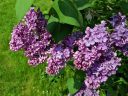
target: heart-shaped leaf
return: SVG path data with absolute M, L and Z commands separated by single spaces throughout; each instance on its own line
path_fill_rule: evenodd
M 62 23 L 68 24 L 71 25 L 78 26 L 79 27 L 83 25 L 83 19 L 81 14 L 77 8 L 77 7 L 73 1 L 71 0 L 55 0 L 53 6 L 54 10 L 55 10 L 59 17 L 59 21 Z
M 75 2 L 78 8 L 78 10 L 82 10 L 89 7 L 93 7 L 96 0 L 75 0 Z
M 74 87 L 74 79 L 73 78 L 69 78 L 67 81 L 67 83 L 68 89 L 71 94 L 73 94 L 77 91 Z
M 17 19 L 20 21 L 29 9 L 31 5 L 32 5 L 34 0 L 17 0 L 16 3 L 15 7 Z

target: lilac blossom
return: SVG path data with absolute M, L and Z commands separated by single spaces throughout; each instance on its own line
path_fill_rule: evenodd
M 123 52 L 124 55 L 128 57 L 128 43 L 124 45 L 124 46 L 118 49 L 122 52 Z
M 108 50 L 107 52 L 103 54 L 103 55 L 100 59 L 95 61 L 95 62 L 86 72 L 86 78 L 84 82 L 84 86 L 82 86 L 80 90 L 74 95 L 77 96 L 99 96 L 99 91 L 96 90 L 100 87 L 101 83 L 103 83 L 107 81 L 108 77 L 114 74 L 116 74 L 117 68 L 118 70 L 118 66 L 122 65 L 120 63 L 121 59 L 117 57 L 116 56 L 116 52 L 115 54 L 112 50 Z
M 83 33 L 81 32 L 75 32 L 73 33 L 64 39 L 60 44 L 56 44 L 53 48 L 51 48 L 52 50 L 50 51 L 50 55 L 48 59 L 47 60 L 48 65 L 46 69 L 46 72 L 51 75 L 55 75 L 59 73 L 59 71 L 65 67 L 67 62 L 68 62 L 68 60 L 72 58 L 74 51 L 73 53 L 73 49 L 75 46 L 75 41 L 76 43 L 79 38 L 83 36 Z
M 109 35 L 107 31 L 106 30 L 105 23 L 106 25 L 105 21 L 102 21 L 101 24 L 97 25 L 94 25 L 96 26 L 92 29 L 88 27 L 87 26 L 85 33 L 87 34 L 84 37 L 79 40 L 78 40 L 77 44 L 78 46 L 78 50 L 74 53 L 73 57 L 74 59 L 74 63 L 77 69 L 80 69 L 84 71 L 86 70 L 93 64 L 95 60 L 99 59 L 99 58 L 102 54 L 104 52 L 108 49 L 109 45 Z
M 111 17 L 110 16 L 110 21 L 109 22 L 113 25 L 111 26 L 115 27 L 119 25 L 121 25 L 125 26 L 126 24 L 126 16 L 123 15 L 119 12 L 118 14 Z
M 62 44 L 56 44 L 58 45 L 54 45 L 56 46 L 52 48 L 50 56 L 47 60 L 48 65 L 46 69 L 46 72 L 51 75 L 55 75 L 59 73 L 59 71 L 65 67 L 66 66 L 66 62 L 70 59 L 72 53 L 70 48 L 66 47 Z
M 68 47 L 73 49 L 75 47 L 75 43 L 81 38 L 85 35 L 81 32 L 73 32 L 73 33 L 65 38 L 62 42 L 64 45 Z
M 116 74 L 116 72 L 118 68 L 118 66 L 122 65 L 121 64 L 120 61 L 122 60 L 116 56 L 116 53 L 112 52 L 114 51 L 108 50 L 107 52 L 103 54 L 103 55 L 100 59 L 95 61 L 95 63 L 91 66 L 93 67 L 90 67 L 87 71 L 86 70 L 87 74 L 85 81 L 85 84 L 87 88 L 92 89 L 96 89 L 101 86 L 99 85 L 104 82 L 108 79 L 108 77 L 114 74 Z
M 99 91 L 87 88 L 84 84 L 84 86 L 82 86 L 80 90 L 76 93 L 75 94 L 74 96 L 99 96 Z
M 19 49 L 23 49 L 25 52 L 25 56 L 29 58 L 28 63 L 35 66 L 36 65 L 40 63 L 41 63 L 45 62 L 48 56 L 47 52 L 50 48 L 51 45 L 52 47 L 53 42 L 51 36 L 51 34 L 47 31 L 45 27 L 46 27 L 46 21 L 43 16 L 40 10 L 37 11 L 32 7 L 27 13 L 23 20 L 15 27 L 13 31 L 12 36 L 10 43 L 10 49 L 16 51 L 21 50 Z
M 47 24 L 46 25 L 46 20 L 45 20 L 41 11 L 39 10 L 41 9 L 36 10 L 38 11 L 36 12 L 34 7 L 31 7 L 30 9 L 24 17 L 25 24 L 26 24 L 29 29 L 29 31 L 41 31 L 38 29 L 42 29 L 43 26 L 44 28 Z
M 14 27 L 11 39 L 10 44 L 10 49 L 14 51 L 17 51 L 23 48 L 24 46 L 24 41 L 25 41 L 23 37 L 23 35 L 27 30 L 28 32 L 28 28 L 26 26 L 25 27 L 23 23 L 19 23 L 18 25 Z
M 110 24 L 115 24 L 117 25 L 113 26 L 114 28 L 114 32 L 112 32 L 111 37 L 111 42 L 112 46 L 113 46 L 118 50 L 119 50 L 124 53 L 124 55 L 128 56 L 128 29 L 126 25 L 127 25 L 126 22 L 126 17 L 122 15 L 120 14 L 122 13 L 118 13 L 118 15 L 113 16 L 113 17 L 110 22 L 112 23 Z

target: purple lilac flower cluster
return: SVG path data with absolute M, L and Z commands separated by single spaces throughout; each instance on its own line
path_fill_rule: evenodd
M 77 96 L 99 96 L 99 91 L 91 89 L 88 89 L 84 84 L 79 91 L 74 95 Z
M 108 50 L 108 52 L 104 53 L 100 59 L 95 61 L 95 62 L 92 67 L 87 70 L 87 74 L 85 82 L 86 87 L 90 89 L 97 89 L 100 85 L 101 83 L 105 82 L 108 78 L 110 76 L 116 73 L 117 69 L 117 67 L 121 65 L 120 63 L 121 59 L 117 57 L 116 58 L 116 53 L 112 52 L 113 51 Z
M 17 51 L 23 48 L 26 48 L 28 46 L 24 44 L 26 43 L 25 37 L 26 33 L 27 35 L 28 29 L 26 26 L 25 27 L 23 23 L 19 23 L 18 25 L 14 27 L 11 39 L 10 44 L 10 49 L 14 51 Z
M 27 13 L 23 20 L 13 29 L 12 37 L 10 43 L 10 49 L 14 51 L 19 51 L 17 50 L 23 49 L 25 52 L 25 56 L 28 57 L 29 60 L 28 61 L 29 64 L 36 65 L 40 63 L 42 63 L 47 59 L 47 55 L 46 55 L 48 50 L 52 44 L 51 34 L 47 31 L 45 27 L 46 25 L 46 21 L 43 16 L 40 10 L 36 11 L 34 11 L 36 10 L 32 7 Z
M 84 84 L 85 88 L 81 90 L 76 93 L 76 96 L 83 96 L 78 94 L 81 94 L 81 92 L 86 96 L 86 94 L 88 94 L 87 96 L 99 96 L 96 90 L 99 86 L 100 88 L 101 83 L 105 82 L 108 78 L 110 76 L 116 73 L 117 69 L 117 67 L 121 65 L 120 62 L 121 60 L 116 55 L 113 51 L 110 44 L 110 36 L 106 30 L 105 24 L 104 20 L 100 25 L 96 25 L 93 29 L 87 28 L 85 32 L 87 32 L 86 33 L 85 37 L 84 37 L 77 42 L 78 46 L 78 51 L 75 52 L 74 57 L 75 58 L 74 63 L 78 69 L 82 69 L 83 70 L 83 67 L 86 74 L 86 78 L 84 82 Z M 89 43 L 90 45 L 87 43 L 92 41 L 94 43 Z M 90 38 L 94 38 L 96 39 L 92 39 L 89 41 Z M 94 34 L 92 35 L 91 36 L 91 31 Z M 85 66 L 81 64 L 86 64 Z M 85 62 L 86 60 L 86 63 L 82 63 Z M 90 51 L 85 51 L 88 50 Z M 75 61 L 76 59 L 76 63 Z M 81 67 L 82 65 L 82 68 Z M 88 90 L 90 91 L 87 91 Z
M 119 12 L 118 14 L 111 17 L 110 18 L 109 22 L 110 22 L 113 27 L 115 27 L 119 25 L 121 25 L 125 26 L 126 24 L 126 16 L 123 15 Z
M 53 48 L 50 53 L 51 53 L 51 55 L 47 60 L 48 65 L 46 69 L 46 72 L 49 74 L 53 75 L 54 74 L 58 74 L 60 70 L 66 66 L 66 62 L 70 59 L 71 53 L 72 55 L 70 48 L 66 47 L 65 49 L 64 45 L 60 44 L 56 44 L 58 45 L 54 45 L 56 46 L 54 47 Z
M 73 32 L 73 33 L 65 38 L 62 42 L 64 45 L 65 46 L 66 46 L 72 49 L 74 48 L 78 40 L 83 37 L 84 34 L 81 32 Z
M 77 42 L 78 48 L 78 50 L 74 53 L 73 58 L 74 56 L 74 63 L 77 69 L 80 69 L 84 71 L 88 69 L 94 62 L 95 60 L 99 59 L 99 58 L 102 54 L 104 52 L 108 49 L 109 43 L 108 44 L 109 40 L 108 33 L 106 30 L 105 23 L 106 25 L 105 21 L 102 21 L 102 23 L 98 25 L 97 25 L 92 29 L 88 27 L 87 28 L 85 32 L 87 34 L 84 37 Z
M 48 59 L 47 60 L 48 65 L 46 69 L 46 72 L 51 75 L 58 74 L 60 70 L 64 68 L 65 67 L 68 60 L 72 58 L 73 52 L 74 54 L 73 50 L 75 43 L 79 38 L 83 36 L 83 33 L 81 32 L 75 32 L 73 33 L 67 37 L 59 44 L 55 44 L 53 48 L 51 48 L 50 53 L 50 55 Z
M 116 55 L 117 54 L 112 51 L 108 50 L 108 52 L 104 53 L 102 57 L 98 60 L 96 60 L 94 64 L 85 72 L 87 72 L 85 81 L 84 82 L 84 87 L 81 88 L 76 94 L 76 96 L 99 96 L 99 94 L 97 90 L 99 86 L 100 88 L 101 83 L 105 82 L 108 78 L 110 76 L 114 74 L 116 74 L 116 73 L 118 66 L 122 65 L 120 63 L 121 59 L 116 56 Z
M 112 17 L 110 22 L 113 26 L 114 27 L 114 31 L 111 35 L 111 41 L 112 43 L 115 47 L 117 49 L 124 53 L 124 55 L 128 56 L 128 29 L 126 25 L 127 25 L 126 22 L 126 16 L 122 16 L 121 13 L 118 13 L 118 14 Z

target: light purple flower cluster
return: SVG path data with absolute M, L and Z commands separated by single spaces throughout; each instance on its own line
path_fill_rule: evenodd
M 87 74 L 85 82 L 86 87 L 90 89 L 97 89 L 100 85 L 101 83 L 105 82 L 108 78 L 110 76 L 116 73 L 117 69 L 117 67 L 121 65 L 120 63 L 121 59 L 117 57 L 116 58 L 116 53 L 115 53 L 110 50 L 109 50 L 105 53 L 104 53 L 100 59 L 95 61 L 95 62 L 92 66 L 92 67 L 87 70 Z
M 117 49 L 124 53 L 124 55 L 128 56 L 128 29 L 126 25 L 127 25 L 126 22 L 126 17 L 121 15 L 121 13 L 117 13 L 119 14 L 112 17 L 110 22 L 113 26 L 114 27 L 114 31 L 111 35 L 111 42 L 115 47 Z
M 104 52 L 108 49 L 109 43 L 108 44 L 109 40 L 108 33 L 106 30 L 105 23 L 106 25 L 105 21 L 102 21 L 101 24 L 97 25 L 92 29 L 88 27 L 87 28 L 85 32 L 87 34 L 84 37 L 77 42 L 78 47 L 78 51 L 75 52 L 73 56 L 74 58 L 74 63 L 77 69 L 80 69 L 84 71 L 88 69 L 94 62 L 95 60 L 99 59 L 99 58 L 102 54 Z
M 108 77 L 116 73 L 118 66 L 122 65 L 120 63 L 121 59 L 116 56 L 116 52 L 115 54 L 112 50 L 108 50 L 108 51 L 104 53 L 100 59 L 95 61 L 93 65 L 92 63 L 92 66 L 85 72 L 87 72 L 85 81 L 84 82 L 84 86 L 74 95 L 77 96 L 99 96 L 99 92 L 97 90 L 99 86 L 100 88 L 101 83 L 105 82 L 106 80 L 107 82 Z
M 71 48 L 66 47 L 65 49 L 65 46 L 61 44 L 57 44 L 56 46 L 55 44 L 55 48 L 54 46 L 50 53 L 51 56 L 47 59 L 48 67 L 47 65 L 46 72 L 51 75 L 58 74 L 60 70 L 66 66 L 66 62 L 69 60 L 72 53 L 70 49 Z
M 73 49 L 76 41 L 81 37 L 83 36 L 83 33 L 81 32 L 75 32 L 73 33 L 67 37 L 59 44 L 54 45 L 54 46 L 55 47 L 51 48 L 50 53 L 50 55 L 48 59 L 47 60 L 48 65 L 46 69 L 46 72 L 51 75 L 54 75 L 59 73 L 59 71 L 65 67 L 68 60 L 72 58 L 73 53 Z
M 91 89 L 88 89 L 84 84 L 79 91 L 74 95 L 77 96 L 99 96 L 99 91 Z
M 86 78 L 84 82 L 85 84 L 84 83 L 85 88 L 84 89 L 80 89 L 76 94 L 76 96 L 83 96 L 78 94 L 82 94 L 81 93 L 85 95 L 88 94 L 87 96 L 99 96 L 99 95 L 96 90 L 103 82 L 107 81 L 108 77 L 116 73 L 117 69 L 117 67 L 121 65 L 120 63 L 121 59 L 116 56 L 116 53 L 113 52 L 110 41 L 110 36 L 106 30 L 105 24 L 104 20 L 100 25 L 96 25 L 93 29 L 87 28 L 85 32 L 87 32 L 86 33 L 85 37 L 84 37 L 77 42 L 78 46 L 78 51 L 75 52 L 74 57 L 75 58 L 74 63 L 76 65 L 77 69 L 81 69 L 85 71 L 86 73 Z M 89 41 L 90 38 L 94 38 L 96 39 L 92 39 Z M 91 31 L 94 34 L 92 35 L 91 36 Z M 88 90 L 90 91 L 87 91 Z
M 46 55 L 48 50 L 52 44 L 51 34 L 47 32 L 46 27 L 45 29 L 46 23 L 46 21 L 43 16 L 40 10 L 37 11 L 37 13 L 33 7 L 28 11 L 28 12 L 24 18 L 13 30 L 12 37 L 10 43 L 10 49 L 14 51 L 19 51 L 17 50 L 23 49 L 25 52 L 25 56 L 29 58 L 28 62 L 33 65 L 38 65 L 36 64 L 42 63 L 47 59 L 47 55 Z

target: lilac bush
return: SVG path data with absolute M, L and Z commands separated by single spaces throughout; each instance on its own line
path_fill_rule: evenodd
M 121 13 L 112 17 L 111 16 L 110 24 L 111 24 L 113 28 L 113 32 L 111 33 L 108 31 L 109 27 L 107 27 L 107 23 L 105 21 L 101 21 L 101 24 L 95 25 L 94 28 L 87 27 L 85 31 L 85 33 L 79 32 L 74 32 L 63 40 L 58 43 L 53 42 L 52 35 L 51 35 L 46 28 L 48 22 L 44 19 L 43 15 L 39 9 L 36 11 L 33 6 L 27 13 L 24 17 L 22 21 L 16 26 L 14 27 L 10 43 L 10 49 L 13 51 L 23 50 L 25 55 L 28 59 L 28 63 L 31 65 L 35 66 L 42 63 L 47 62 L 48 64 L 46 68 L 46 73 L 50 75 L 57 75 L 60 71 L 62 69 L 66 66 L 69 60 L 73 60 L 74 66 L 75 68 L 79 70 L 83 70 L 86 74 L 86 79 L 85 77 L 84 83 L 80 90 L 76 92 L 75 96 L 99 96 L 98 88 L 99 88 L 101 84 L 105 82 L 111 75 L 116 74 L 116 72 L 118 68 L 118 66 L 121 66 L 121 58 L 117 57 L 116 50 L 118 50 L 124 53 L 124 55 L 128 56 L 128 30 L 126 22 L 126 17 L 121 15 Z

